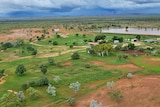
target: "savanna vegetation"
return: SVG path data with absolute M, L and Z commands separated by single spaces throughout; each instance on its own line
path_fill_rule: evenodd
M 4 20 L 0 22 L 0 26 L 3 26 L 0 32 L 3 33 L 12 33 L 12 29 L 25 29 L 42 28 L 38 32 L 42 32 L 42 36 L 29 36 L 28 38 L 24 38 L 8 41 L 1 42 L 0 47 L 0 107 L 38 107 L 36 106 L 45 107 L 70 107 L 68 106 L 82 107 L 81 102 L 84 97 L 90 96 L 90 94 L 104 87 L 106 88 L 102 90 L 109 90 L 108 95 L 113 102 L 122 102 L 125 97 L 123 90 L 116 90 L 116 82 L 123 79 L 134 80 L 134 76 L 159 75 L 160 71 L 159 63 L 160 59 L 160 48 L 158 38 L 158 36 L 135 35 L 123 34 L 108 34 L 100 32 L 90 32 L 93 30 L 98 30 L 103 28 L 116 27 L 123 27 L 130 26 L 138 27 L 142 26 L 155 27 L 159 28 L 160 26 L 156 23 L 159 18 L 150 16 L 139 17 L 135 16 L 134 17 L 128 16 L 127 18 L 120 16 L 122 17 L 105 17 L 79 18 L 53 19 L 37 19 L 30 20 L 26 19 L 22 20 L 14 19 L 16 20 Z M 86 107 L 106 107 L 107 105 L 102 103 L 95 98 L 88 101 Z M 156 42 L 144 42 L 144 40 L 149 40 L 147 39 L 156 40 Z M 60 31 L 56 32 L 52 31 L 58 27 Z M 137 38 L 136 42 L 131 40 Z M 117 43 L 113 42 L 116 40 L 120 41 Z

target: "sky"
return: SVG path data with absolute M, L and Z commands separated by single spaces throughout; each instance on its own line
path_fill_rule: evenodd
M 107 15 L 127 14 L 160 14 L 160 0 L 0 0 L 0 17 L 38 17 L 43 16 L 41 17 L 50 16 L 88 16 Z

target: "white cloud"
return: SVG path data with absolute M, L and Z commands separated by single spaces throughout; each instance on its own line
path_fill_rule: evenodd
M 160 0 L 0 0 L 0 14 L 2 15 L 7 14 L 11 12 L 22 11 L 49 11 L 50 9 L 54 10 L 55 9 L 62 9 L 67 7 L 71 9 L 69 11 L 77 9 L 77 10 L 80 9 L 98 8 L 111 9 L 123 9 L 121 10 L 130 9 L 147 8 L 159 8 L 160 6 Z

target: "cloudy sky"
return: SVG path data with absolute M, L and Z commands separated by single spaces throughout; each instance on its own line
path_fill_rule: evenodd
M 83 16 L 96 15 L 105 15 L 112 14 L 110 15 L 119 14 L 144 14 L 142 13 L 149 14 L 160 14 L 160 0 L 0 0 L 0 17 L 25 17 L 44 16 L 78 16 L 85 15 Z

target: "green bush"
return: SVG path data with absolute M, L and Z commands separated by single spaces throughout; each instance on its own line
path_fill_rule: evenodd
M 21 86 L 23 90 L 26 90 L 28 87 L 29 86 L 25 83 L 24 82 Z
M 73 45 L 68 46 L 71 48 L 73 48 Z
M 88 63 L 87 62 L 84 66 L 86 67 L 84 68 L 90 68 L 92 66 Z
M 74 52 L 71 57 L 71 59 L 76 60 L 76 59 L 80 59 L 80 56 L 78 52 Z
M 35 99 L 39 98 L 40 94 L 39 94 L 38 90 L 35 89 L 31 87 L 29 87 L 26 91 L 29 95 L 29 97 L 33 100 L 37 100 Z
M 23 75 L 26 71 L 26 69 L 23 64 L 21 64 L 17 66 L 15 73 L 18 75 Z
M 29 87 L 35 87 L 36 86 L 36 82 L 35 81 L 31 81 L 28 83 Z
M 74 105 L 75 103 L 75 98 L 71 97 L 70 98 L 69 97 L 67 101 L 70 105 Z
M 49 57 L 51 58 L 48 58 L 48 61 L 49 65 L 56 65 L 55 61 L 53 57 Z
M 57 41 L 53 41 L 53 45 L 58 45 L 58 42 Z
M 49 81 L 47 77 L 41 77 L 37 82 L 37 86 L 44 86 L 49 84 Z
M 116 91 L 112 92 L 111 91 L 110 95 L 112 99 L 118 101 L 122 99 L 123 97 L 122 92 L 119 90 Z
M 4 76 L 5 75 L 4 71 L 6 70 L 3 69 L 1 70 L 0 71 L 0 78 Z

